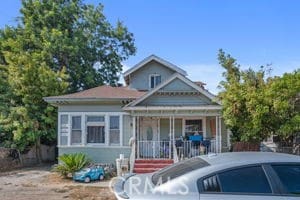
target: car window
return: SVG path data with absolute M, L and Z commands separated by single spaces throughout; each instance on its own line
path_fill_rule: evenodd
M 223 192 L 236 193 L 272 193 L 269 183 L 263 170 L 261 166 L 256 166 L 252 167 L 247 167 L 243 168 L 235 169 L 221 173 L 218 174 L 219 179 L 222 193 Z
M 203 180 L 203 188 L 204 192 L 220 192 L 220 187 L 218 182 L 217 177 L 215 174 L 214 176 L 212 176 Z
M 286 190 L 289 194 L 295 194 L 300 196 L 300 165 L 272 165 L 273 168 L 277 174 L 282 183 Z
M 154 185 L 158 185 L 156 184 L 160 183 L 162 184 L 177 177 L 181 176 L 190 172 L 194 170 L 199 169 L 210 165 L 204 160 L 198 157 L 194 157 L 196 158 L 187 159 L 189 160 L 179 162 L 171 166 L 158 171 L 152 176 L 152 181 Z

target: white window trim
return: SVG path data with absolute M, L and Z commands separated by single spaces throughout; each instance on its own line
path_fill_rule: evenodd
M 58 136 L 58 147 L 111 147 L 124 147 L 123 142 L 123 116 L 126 115 L 130 115 L 126 112 L 58 112 Z M 87 143 L 87 139 L 86 134 L 87 136 L 87 122 L 86 118 L 87 116 L 91 116 L 93 115 L 100 116 L 104 116 L 105 118 L 105 142 L 104 144 L 100 143 Z M 109 142 L 109 116 L 119 116 L 120 138 L 120 145 L 114 144 L 110 145 Z M 82 143 L 80 144 L 71 144 L 72 120 L 72 116 L 81 116 Z M 61 123 L 60 121 L 61 115 L 68 115 L 68 141 L 67 145 L 61 145 L 60 142 L 61 132 L 60 134 Z
M 83 146 L 84 142 L 83 140 L 84 130 L 83 126 L 84 122 L 83 116 L 79 114 L 73 114 L 73 113 L 69 115 L 69 126 L 68 124 L 69 128 L 69 146 Z M 80 116 L 81 118 L 81 143 L 77 143 L 71 144 L 72 130 L 73 130 L 72 127 L 72 117 L 78 117 Z
M 122 123 L 122 119 L 123 119 L 122 115 L 108 115 L 108 120 L 109 118 L 108 123 L 109 127 L 108 128 L 108 135 L 110 132 L 110 130 L 119 130 L 119 144 L 115 143 L 110 143 L 110 142 L 109 140 L 109 145 L 112 146 L 122 146 L 123 142 L 122 137 L 123 139 L 123 133 L 121 137 L 122 127 L 123 129 Z M 110 117 L 112 117 L 115 116 L 119 117 L 119 129 L 110 129 Z
M 106 120 L 105 118 L 105 114 L 97 114 L 93 113 L 91 114 L 84 114 L 85 122 L 85 141 L 84 141 L 87 146 L 93 146 L 93 145 L 97 146 L 101 146 L 106 145 L 106 130 L 104 130 L 105 132 L 105 142 L 103 143 L 88 143 L 87 140 L 87 136 L 88 132 L 87 131 L 87 127 L 90 125 L 91 126 L 95 125 L 93 126 L 102 126 L 106 127 L 105 120 Z M 104 117 L 104 122 L 87 122 L 87 117 L 89 116 L 99 116 Z
M 206 117 L 186 117 L 182 118 L 183 122 L 182 120 L 183 127 L 182 128 L 182 132 L 183 136 L 185 136 L 186 124 L 186 120 L 201 120 L 202 122 L 203 135 L 204 139 L 205 139 L 207 135 L 206 130 L 207 132 L 206 125 Z
M 154 78 L 154 87 L 152 88 L 151 85 L 151 77 L 156 77 L 159 76 L 161 77 L 161 75 L 157 73 L 153 74 L 149 74 L 149 89 L 153 89 L 154 88 L 159 84 L 156 84 L 156 79 Z

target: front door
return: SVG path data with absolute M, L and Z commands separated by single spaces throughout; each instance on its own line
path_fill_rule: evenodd
M 143 158 L 157 158 L 159 155 L 159 144 L 160 146 L 159 137 L 159 132 L 158 119 L 154 118 L 142 118 L 141 124 L 140 141 L 139 143 L 140 147 L 140 156 Z

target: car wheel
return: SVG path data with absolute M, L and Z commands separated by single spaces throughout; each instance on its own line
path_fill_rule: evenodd
M 100 174 L 99 179 L 99 180 L 103 180 L 104 178 L 103 174 Z
M 89 183 L 91 181 L 90 177 L 86 177 L 84 180 L 85 183 Z

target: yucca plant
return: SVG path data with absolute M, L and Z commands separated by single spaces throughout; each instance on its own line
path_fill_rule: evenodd
M 85 154 L 81 153 L 77 153 L 73 154 L 64 154 L 58 157 L 59 163 L 59 164 L 54 167 L 53 170 L 56 172 L 60 173 L 62 176 L 67 177 L 71 174 L 73 175 L 73 173 L 80 170 L 90 164 L 90 160 L 91 161 Z

